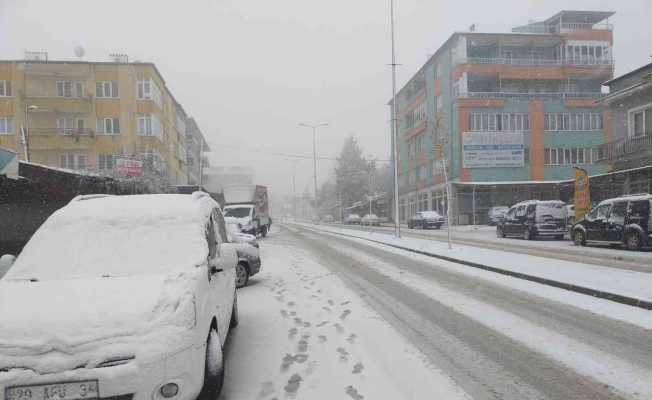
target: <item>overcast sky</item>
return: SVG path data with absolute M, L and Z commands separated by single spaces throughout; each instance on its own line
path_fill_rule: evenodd
M 214 165 L 252 165 L 256 170 L 257 183 L 269 185 L 274 194 L 291 193 L 293 162 L 278 153 L 312 157 L 312 137 L 309 129 L 297 127 L 298 122 L 331 124 L 318 131 L 317 148 L 319 157 L 336 157 L 346 135 L 354 134 L 368 157 L 387 159 L 389 144 L 389 113 L 386 103 L 391 97 L 389 7 L 389 0 L 119 0 L 105 1 L 83 0 L 0 0 L 0 57 L 7 59 L 22 58 L 24 49 L 48 51 L 51 59 L 74 59 L 73 47 L 80 45 L 86 49 L 85 60 L 107 62 L 109 53 L 125 52 L 131 60 L 155 62 L 175 96 L 189 114 L 194 116 L 212 148 L 211 161 Z M 400 68 L 398 74 L 399 88 L 454 31 L 466 31 L 474 22 L 479 32 L 508 32 L 512 27 L 547 18 L 562 9 L 614 11 L 616 74 L 620 74 L 649 62 L 652 54 L 652 28 L 649 22 L 652 1 L 646 0 L 396 0 L 397 51 Z M 312 159 L 305 159 L 297 163 L 297 191 L 312 190 Z M 319 160 L 318 177 L 321 182 L 331 173 L 334 163 L 328 160 Z

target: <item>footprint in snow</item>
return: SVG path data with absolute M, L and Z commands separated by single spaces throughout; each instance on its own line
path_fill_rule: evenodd
M 346 302 L 341 302 L 343 303 L 339 304 L 343 306 L 348 304 L 351 302 L 349 301 L 344 301 Z
M 284 387 L 285 393 L 293 398 L 296 394 L 300 386 L 300 382 L 302 381 L 302 377 L 298 374 L 293 374 L 288 381 L 287 385 Z
M 316 369 L 317 365 L 318 365 L 316 361 L 311 361 L 307 366 L 304 372 L 305 372 L 306 375 L 311 375 Z
M 364 396 L 363 396 L 357 392 L 357 390 L 352 386 L 348 386 L 346 389 L 345 393 L 355 400 L 363 400 L 364 398 Z
M 338 347 L 336 351 L 340 354 L 339 361 L 342 362 L 348 362 L 348 357 L 349 353 L 343 348 L 342 347 Z
M 307 321 L 304 321 L 303 324 L 304 327 L 310 327 L 311 325 L 311 323 Z
M 339 318 L 343 320 L 347 318 L 346 317 L 352 312 L 348 309 L 346 310 L 341 314 Z
M 322 335 L 318 336 L 318 339 L 320 343 L 323 343 L 327 341 L 327 337 L 325 335 Z
M 359 362 L 355 364 L 353 368 L 352 374 L 357 374 L 361 373 L 364 368 L 363 364 L 360 362 Z
M 283 318 L 288 318 L 288 312 L 285 310 L 280 310 L 280 312 Z
M 301 318 L 297 317 L 296 318 L 295 316 L 294 321 L 297 325 L 302 325 L 303 321 Z
M 317 327 L 321 327 L 327 324 L 330 321 L 323 321 L 319 323 L 315 326 Z
M 296 335 L 298 331 L 297 328 L 291 328 L 288 332 L 288 337 L 289 339 L 293 339 Z
M 306 353 L 308 348 L 308 341 L 304 339 L 303 339 L 298 342 L 297 349 L 299 353 Z
M 353 334 L 351 334 L 347 339 L 347 341 L 351 344 L 353 344 L 355 341 L 357 337 L 357 335 Z
M 329 305 L 333 306 L 334 305 L 334 301 L 330 299 L 329 298 L 328 303 Z
M 335 323 L 334 325 L 338 333 L 340 333 L 340 334 L 344 332 L 344 328 L 339 323 Z
M 286 304 L 290 307 L 292 307 L 296 304 L 292 301 L 291 301 Z
M 296 311 L 291 311 L 290 314 L 292 316 L 296 316 L 297 312 L 296 314 Z

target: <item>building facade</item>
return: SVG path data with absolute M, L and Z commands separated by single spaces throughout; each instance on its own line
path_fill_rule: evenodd
M 188 181 L 188 185 L 201 185 L 202 168 L 210 166 L 204 164 L 204 153 L 210 152 L 210 148 L 196 122 L 193 118 L 188 118 L 186 122 L 186 145 L 187 159 Z
M 164 188 L 169 184 L 186 184 L 188 179 L 186 147 L 186 113 L 170 92 L 155 65 L 151 63 L 131 63 L 118 59 L 114 62 L 59 61 L 27 60 L 0 61 L 0 146 L 16 151 L 21 159 L 40 164 L 74 170 L 88 170 L 102 175 L 115 176 L 125 173 L 118 166 L 124 165 L 141 166 L 127 171 L 129 178 L 147 181 L 154 188 Z
M 571 178 L 573 166 L 581 166 L 593 174 L 606 171 L 606 167 L 595 162 L 597 148 L 610 139 L 610 124 L 596 100 L 601 97 L 601 84 L 613 77 L 612 26 L 605 22 L 612 13 L 563 11 L 546 20 L 515 28 L 505 34 L 469 32 L 453 34 L 397 94 L 398 117 L 400 220 L 419 210 L 447 210 L 444 168 L 450 185 L 452 220 L 454 224 L 484 223 L 489 206 L 511 205 L 525 199 L 559 199 L 568 196 L 557 183 Z
M 611 141 L 600 146 L 598 153 L 598 161 L 607 165 L 609 169 L 622 178 L 624 187 L 623 193 L 652 193 L 652 63 L 604 83 L 609 87 L 609 95 L 602 98 L 600 102 L 605 105 L 606 111 L 610 116 Z

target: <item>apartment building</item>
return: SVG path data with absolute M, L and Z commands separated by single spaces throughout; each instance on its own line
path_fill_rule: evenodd
M 136 179 L 151 183 L 153 189 L 165 188 L 169 184 L 186 184 L 188 179 L 186 144 L 186 112 L 173 96 L 154 63 L 127 62 L 126 56 L 117 56 L 110 62 L 64 61 L 47 61 L 39 59 L 0 61 L 0 146 L 17 152 L 21 160 L 73 170 L 85 170 L 104 175 Z
M 484 33 L 474 32 L 454 33 L 419 70 L 397 94 L 398 116 L 400 216 L 402 220 L 419 210 L 446 210 L 444 166 L 450 183 L 453 224 L 484 223 L 488 207 L 513 204 L 524 199 L 564 198 L 570 195 L 559 183 L 572 177 L 572 168 L 579 165 L 593 174 L 605 172 L 606 166 L 596 163 L 596 149 L 610 138 L 609 117 L 596 102 L 602 95 L 601 84 L 613 77 L 612 26 L 607 22 L 612 12 L 562 11 L 546 20 L 514 28 L 511 33 Z

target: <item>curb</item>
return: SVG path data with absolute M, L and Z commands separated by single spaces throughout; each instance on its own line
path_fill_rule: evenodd
M 648 310 L 652 310 L 652 302 L 614 293 L 549 279 L 527 274 L 499 268 L 487 265 L 446 256 L 384 242 L 377 240 L 364 238 L 353 235 L 337 232 L 333 232 L 302 226 L 305 229 L 328 233 L 371 242 L 426 256 L 470 267 L 484 270 L 533 282 L 566 290 L 623 304 Z

